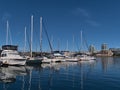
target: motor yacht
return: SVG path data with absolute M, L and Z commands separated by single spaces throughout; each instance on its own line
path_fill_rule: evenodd
M 26 63 L 26 58 L 25 58 L 19 54 L 19 52 L 17 50 L 18 46 L 12 45 L 4 45 L 3 47 L 2 45 L 2 50 L 1 54 L 0 61 L 2 64 L 13 65 L 25 65 Z

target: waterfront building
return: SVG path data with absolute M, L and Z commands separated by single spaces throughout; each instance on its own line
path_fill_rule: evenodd
M 108 47 L 106 43 L 103 43 L 101 46 L 101 50 L 104 51 L 104 50 L 108 50 Z
M 100 51 L 95 55 L 98 56 L 113 56 L 113 52 L 112 51 L 108 49 L 108 45 L 105 43 L 104 42 L 101 46 L 101 51 Z
M 94 46 L 95 45 L 90 45 L 89 48 L 89 52 L 92 54 L 96 52 L 96 50 Z
M 113 53 L 114 56 L 120 56 L 120 48 L 110 48 L 110 49 Z

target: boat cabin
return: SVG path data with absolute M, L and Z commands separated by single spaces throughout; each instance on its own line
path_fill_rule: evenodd
M 16 45 L 3 45 L 2 48 L 2 50 L 16 50 L 17 51 L 18 50 L 18 46 Z

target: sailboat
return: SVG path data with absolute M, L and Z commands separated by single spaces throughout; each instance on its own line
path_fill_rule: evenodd
M 31 57 L 27 58 L 27 63 L 31 64 L 32 63 L 41 63 L 42 59 L 42 57 L 33 57 L 32 53 L 32 49 L 33 37 L 33 14 L 31 17 L 31 36 L 30 49 L 30 56 Z M 40 20 L 42 19 L 41 17 Z M 41 22 L 40 21 L 40 23 L 41 23 Z
M 51 52 L 50 53 L 50 57 L 48 58 L 43 56 L 42 64 L 43 63 L 47 63 L 56 62 L 60 62 L 63 57 L 60 53 L 59 54 L 57 50 L 57 54 L 55 50 L 54 52 L 49 38 L 49 37 L 46 29 L 44 25 L 44 28 L 47 38 L 50 48 Z M 42 20 L 41 22 L 41 27 L 42 25 Z M 42 38 L 42 37 L 41 36 L 41 38 Z
M 93 56 L 90 56 L 89 54 L 81 52 L 83 54 L 76 56 L 78 57 L 80 61 L 85 61 L 93 60 L 97 59 Z M 81 32 L 81 49 L 83 45 L 82 34 L 82 30 Z
M 2 64 L 3 66 L 4 64 L 11 65 L 25 65 L 26 63 L 26 58 L 25 58 L 21 56 L 20 55 L 18 51 L 18 46 L 16 45 L 8 45 L 8 35 L 9 25 L 7 20 L 7 30 L 6 41 L 6 45 L 4 45 L 2 46 L 2 50 L 1 54 L 0 61 Z

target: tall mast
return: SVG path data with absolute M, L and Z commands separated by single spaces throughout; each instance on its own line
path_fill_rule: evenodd
M 52 46 L 50 40 L 46 29 L 44 24 L 43 22 L 43 26 L 47 37 L 48 41 L 51 51 L 52 54 L 53 51 Z
M 74 38 L 74 34 L 73 37 L 73 53 L 74 51 L 74 40 L 75 42 Z
M 31 41 L 30 54 L 32 58 L 32 46 L 33 34 L 33 14 L 31 17 Z
M 25 36 L 24 47 L 24 53 L 26 50 L 26 26 L 25 28 Z
M 68 51 L 68 41 L 67 39 L 67 44 L 66 51 Z
M 51 40 L 50 40 L 52 48 L 53 46 L 53 36 L 51 36 Z
M 60 49 L 60 39 L 58 39 L 58 52 Z
M 42 54 L 42 17 L 40 17 L 40 46 L 41 56 Z
M 82 30 L 81 32 L 81 46 L 80 51 L 82 51 L 82 47 L 83 49 L 82 44 L 83 46 L 82 41 L 83 43 L 82 38 Z
M 7 27 L 6 38 L 6 46 L 8 43 L 8 34 L 9 24 L 7 19 Z

